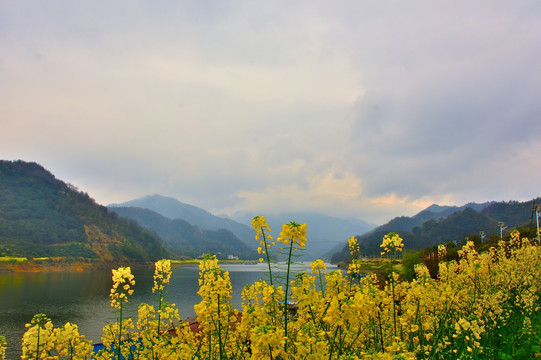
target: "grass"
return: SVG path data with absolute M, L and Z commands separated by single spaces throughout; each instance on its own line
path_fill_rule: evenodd
M 24 262 L 29 260 L 25 257 L 4 256 L 3 256 L 1 257 L 0 258 L 0 262 Z
M 390 272 L 390 264 L 389 259 L 383 258 L 371 258 L 369 259 L 364 259 L 360 260 L 361 271 L 368 272 L 382 273 L 386 273 Z M 401 273 L 403 268 L 402 261 L 395 259 L 393 262 L 393 268 L 396 273 Z

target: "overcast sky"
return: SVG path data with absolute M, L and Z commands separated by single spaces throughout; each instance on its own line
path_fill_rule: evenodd
M 336 216 L 349 216 L 381 224 L 396 216 L 413 215 L 431 204 L 450 205 L 497 200 L 529 200 L 541 194 L 541 1 L 163 1 L 0 1 L 0 159 L 38 162 L 60 179 L 78 186 L 101 204 L 118 203 L 156 193 L 207 209 L 215 214 L 232 214 L 238 211 L 254 211 L 263 215 L 278 211 L 310 210 Z

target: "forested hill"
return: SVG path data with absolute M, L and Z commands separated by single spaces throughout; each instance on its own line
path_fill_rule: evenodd
M 165 257 L 167 253 L 159 238 L 151 234 L 133 222 L 119 218 L 117 214 L 98 204 L 85 193 L 78 191 L 75 187 L 57 179 L 39 164 L 20 161 L 8 161 L 0 160 L 0 256 L 21 256 L 30 258 L 41 257 L 65 257 L 69 259 L 92 259 L 104 261 L 130 261 L 141 262 L 152 261 Z
M 109 208 L 120 216 L 133 220 L 150 231 L 154 232 L 160 236 L 170 250 L 182 257 L 196 258 L 205 253 L 215 254 L 220 259 L 228 258 L 229 255 L 237 257 L 241 259 L 255 259 L 259 258 L 258 253 L 243 242 L 230 231 L 226 229 L 210 230 L 202 229 L 187 222 L 181 219 L 170 219 L 151 210 L 137 207 L 117 207 Z
M 356 237 L 360 246 L 361 253 L 367 256 L 379 254 L 383 235 L 393 231 L 399 233 L 403 240 L 407 250 L 419 250 L 438 244 L 452 243 L 459 244 L 464 242 L 466 237 L 472 240 L 480 240 L 481 230 L 488 238 L 495 237 L 499 238 L 500 232 L 499 222 L 503 222 L 507 229 L 503 232 L 504 238 L 514 227 L 529 236 L 530 230 L 535 231 L 535 221 L 532 217 L 532 204 L 541 204 L 541 197 L 527 202 L 510 201 L 506 202 L 493 202 L 482 204 L 468 204 L 461 207 L 439 207 L 434 205 L 412 217 L 402 217 L 396 218 L 368 233 Z M 331 261 L 335 263 L 346 259 L 349 253 L 347 244 L 344 244 L 341 250 L 332 255 Z

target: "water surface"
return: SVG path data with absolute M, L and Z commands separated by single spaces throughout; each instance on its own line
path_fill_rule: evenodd
M 99 342 L 103 326 L 115 320 L 116 316 L 109 304 L 109 295 L 112 281 L 110 269 L 79 272 L 72 271 L 60 272 L 18 273 L 0 273 L 0 335 L 4 335 L 8 342 L 7 359 L 19 359 L 21 349 L 21 339 L 25 329 L 24 325 L 29 322 L 36 313 L 44 313 L 51 319 L 55 327 L 62 326 L 68 321 L 77 324 L 81 333 L 94 342 Z M 166 297 L 167 301 L 176 304 L 182 318 L 193 317 L 195 314 L 193 306 L 202 300 L 197 294 L 198 288 L 198 265 L 173 265 L 171 279 Z M 267 264 L 219 264 L 224 269 L 229 271 L 233 289 L 232 303 L 237 309 L 241 309 L 241 291 L 245 284 L 250 284 L 261 278 L 267 279 Z M 135 314 L 138 305 L 142 302 L 153 304 L 157 298 L 152 294 L 153 276 L 153 269 L 138 269 L 133 271 L 136 282 L 131 302 L 132 314 Z M 293 270 L 310 272 L 309 264 L 294 265 Z

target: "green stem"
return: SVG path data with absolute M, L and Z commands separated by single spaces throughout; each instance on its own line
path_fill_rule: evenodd
M 120 304 L 120 308 L 119 321 L 120 319 L 119 326 L 119 334 L 118 341 L 117 356 L 117 360 L 120 360 L 121 356 L 121 345 L 122 327 L 122 323 L 123 319 L 122 318 L 123 302 L 121 298 Z
M 70 360 L 73 360 L 73 345 L 71 340 L 68 341 L 69 345 L 70 355 Z
M 219 294 L 217 298 L 218 310 L 218 316 L 217 327 L 218 335 L 219 349 L 220 353 L 219 355 L 221 360 L 225 351 L 224 351 L 223 347 L 221 329 L 222 329 L 221 316 L 221 311 L 220 306 L 221 308 L 220 300 L 220 296 Z
M 267 240 L 263 229 L 261 226 L 261 230 L 265 246 L 265 253 L 266 255 L 269 272 L 269 277 L 271 287 L 273 285 L 273 281 L 271 267 L 269 252 L 269 248 L 267 244 Z
M 451 302 L 446 305 L 444 309 L 443 316 L 443 317 L 439 319 L 439 326 L 437 334 L 434 338 L 431 352 L 428 358 L 434 358 L 437 347 L 437 344 L 442 335 L 444 326 L 446 324 L 447 318 L 448 315 L 452 307 L 453 303 Z
M 158 313 L 158 320 L 157 335 L 158 339 L 160 338 L 161 324 L 161 311 L 163 296 L 163 290 L 160 290 L 159 293 Z
M 380 311 L 379 310 L 377 314 L 378 316 L 379 327 L 380 333 L 380 337 L 381 351 L 384 352 L 385 352 L 384 345 L 383 336 L 383 332 L 382 328 L 381 319 Z
M 40 326 L 38 323 L 37 343 L 36 356 L 36 360 L 40 359 L 39 358 L 39 347 L 40 331 Z
M 284 331 L 286 340 L 284 346 L 284 351 L 288 350 L 287 349 L 288 326 L 288 301 L 289 281 L 290 269 L 292 252 L 293 248 L 293 239 L 290 239 L 290 247 L 289 251 L 287 268 L 285 289 L 284 310 L 285 319 L 284 322 Z
M 336 344 L 336 338 L 339 328 L 340 327 L 337 327 L 334 332 L 334 334 L 332 340 L 330 344 L 331 345 L 329 353 L 329 360 L 332 359 L 333 353 L 334 353 L 334 349 L 337 347 Z
M 320 282 L 320 290 L 321 292 L 323 297 L 325 297 L 325 294 L 323 285 L 323 281 L 321 273 L 321 271 L 322 270 L 318 269 L 318 273 Z
M 397 329 L 396 312 L 395 293 L 394 281 L 393 270 L 393 251 L 390 252 L 391 266 L 391 280 L 392 296 L 393 310 L 394 330 L 394 335 L 396 338 L 397 334 Z

